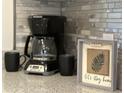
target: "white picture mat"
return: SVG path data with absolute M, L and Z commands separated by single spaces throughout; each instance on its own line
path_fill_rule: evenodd
M 112 73 L 111 74 L 112 70 L 111 72 L 112 64 L 112 45 L 104 45 L 100 47 L 94 47 L 88 44 L 84 43 L 82 47 L 84 48 L 82 48 L 83 50 L 82 49 L 83 57 L 82 62 L 83 60 L 82 68 L 83 66 L 82 73 L 82 82 L 92 84 L 103 86 L 107 87 L 111 87 L 111 84 L 113 83 L 109 82 L 103 82 L 103 77 L 107 80 L 113 81 L 111 80 L 112 78 L 111 79 Z M 94 74 L 88 73 L 87 72 L 87 49 L 98 49 L 109 50 L 110 52 L 110 57 L 109 72 L 109 76 L 101 75 Z M 89 79 L 85 79 L 84 76 L 87 75 L 91 76 L 91 80 Z M 94 81 L 94 76 L 98 77 L 98 80 Z

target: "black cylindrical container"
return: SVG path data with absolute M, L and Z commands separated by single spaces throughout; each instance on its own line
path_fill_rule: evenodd
M 64 76 L 72 76 L 73 75 L 74 67 L 74 56 L 72 55 L 66 54 L 62 54 L 64 55 L 60 55 L 59 58 L 59 66 L 60 74 Z
M 19 67 L 19 63 L 20 57 L 19 52 L 6 52 L 5 55 L 5 65 L 6 71 L 11 72 L 13 72 L 18 71 Z

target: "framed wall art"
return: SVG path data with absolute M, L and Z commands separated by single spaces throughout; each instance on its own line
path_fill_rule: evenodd
M 77 72 L 77 76 L 78 82 L 84 85 L 99 88 L 111 90 L 115 90 L 116 88 L 116 82 L 117 66 L 116 64 L 117 60 L 117 43 L 116 41 L 112 41 L 96 40 L 87 40 L 79 39 L 78 42 L 78 47 L 77 45 L 78 52 L 77 59 L 78 57 Z

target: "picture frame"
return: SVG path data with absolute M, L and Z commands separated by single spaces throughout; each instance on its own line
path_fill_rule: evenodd
M 113 91 L 116 90 L 117 84 L 117 51 L 117 42 L 115 41 L 97 40 L 96 40 L 86 39 L 88 40 L 82 39 L 78 39 L 77 52 L 78 50 L 77 57 L 77 79 L 78 83 L 82 84 L 83 85 L 97 88 L 109 90 Z

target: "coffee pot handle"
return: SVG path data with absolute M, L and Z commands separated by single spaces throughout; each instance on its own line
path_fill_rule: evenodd
M 28 47 L 30 40 L 31 37 L 34 37 L 32 35 L 28 35 L 26 41 L 24 51 L 24 55 L 27 55 L 25 56 L 30 57 L 30 54 L 28 54 Z

